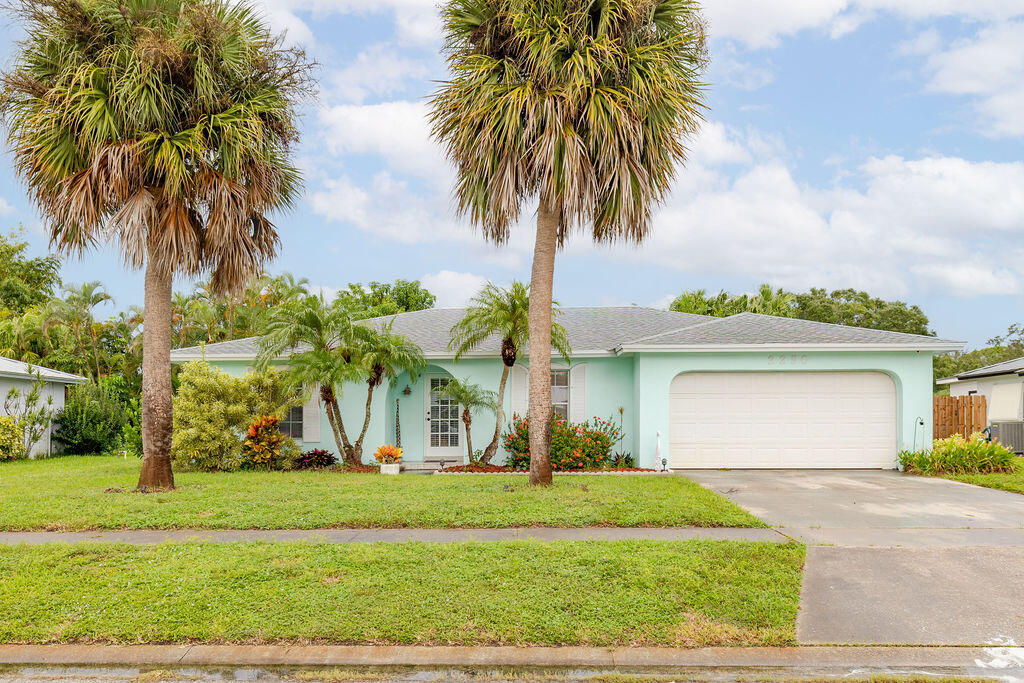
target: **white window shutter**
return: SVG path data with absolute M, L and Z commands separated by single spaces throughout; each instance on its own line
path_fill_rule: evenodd
M 569 374 L 569 420 L 574 423 L 583 422 L 589 419 L 590 416 L 587 411 L 586 396 L 586 364 L 582 364 L 571 367 Z
M 513 415 L 526 416 L 529 404 L 528 397 L 529 393 L 528 384 L 528 372 L 526 368 L 520 365 L 514 365 L 510 370 L 510 375 L 509 379 L 510 387 L 510 410 L 508 415 L 509 421 Z
M 309 443 L 317 443 L 321 441 L 321 414 L 319 388 L 317 387 L 313 389 L 309 399 L 303 404 L 302 421 L 302 441 Z

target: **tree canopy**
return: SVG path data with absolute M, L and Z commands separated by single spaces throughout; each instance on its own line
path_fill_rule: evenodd
M 29 308 L 40 304 L 52 297 L 59 288 L 61 283 L 60 272 L 61 260 L 57 255 L 49 254 L 43 256 L 29 257 L 26 253 L 30 244 L 21 238 L 21 231 L 12 231 L 6 235 L 0 234 L 0 319 L 22 314 Z
M 420 281 L 399 279 L 393 283 L 370 282 L 368 288 L 360 283 L 355 283 L 338 292 L 336 300 L 341 305 L 347 308 L 356 319 L 377 317 L 433 308 L 437 298 L 422 286 Z
M 774 290 L 764 283 L 754 295 L 734 295 L 721 290 L 717 295 L 710 295 L 703 289 L 685 291 L 670 304 L 670 310 L 720 317 L 728 316 L 743 312 L 750 312 L 858 327 L 925 335 L 935 335 L 929 328 L 929 319 L 918 306 L 899 301 L 884 300 L 862 291 L 847 289 L 829 291 L 823 288 L 814 288 L 804 293 L 794 293 L 779 289 Z

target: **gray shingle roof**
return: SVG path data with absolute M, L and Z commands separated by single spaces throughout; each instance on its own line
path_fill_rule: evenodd
M 635 306 L 613 307 L 563 307 L 557 320 L 565 327 L 573 353 L 628 351 L 635 347 L 647 350 L 691 346 L 805 345 L 809 344 L 862 345 L 884 345 L 910 349 L 960 348 L 962 343 L 926 336 L 874 330 L 745 313 L 724 319 Z M 406 336 L 421 347 L 426 355 L 448 355 L 449 330 L 464 316 L 464 308 L 440 308 L 400 314 L 364 321 L 378 326 L 390 323 L 392 332 Z M 256 337 L 205 345 L 205 357 L 209 359 L 254 358 L 257 352 Z M 181 361 L 200 357 L 200 347 L 190 347 L 172 351 L 172 360 Z M 480 354 L 495 355 L 499 346 L 497 338 L 480 345 Z
M 5 357 L 0 357 L 0 376 L 31 379 L 37 373 L 47 380 L 59 383 L 70 384 L 85 382 L 87 378 L 82 376 L 36 365 L 31 365 L 27 363 Z
M 714 318 L 689 327 L 641 339 L 634 339 L 622 345 L 625 350 L 635 346 L 744 345 L 757 345 L 776 344 L 897 345 L 912 348 L 941 346 L 960 347 L 962 343 L 928 336 L 846 326 L 799 319 L 778 317 L 751 313 L 741 313 L 725 318 Z
M 1024 373 L 1024 357 L 1017 358 L 993 364 L 972 370 L 956 375 L 956 379 L 960 380 L 991 376 L 1005 374 Z

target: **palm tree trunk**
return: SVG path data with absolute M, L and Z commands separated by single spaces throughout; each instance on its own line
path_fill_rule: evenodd
M 170 456 L 172 432 L 172 396 L 170 355 L 171 345 L 171 307 L 172 273 L 155 258 L 151 248 L 146 268 L 144 297 L 146 321 L 143 329 L 142 425 L 144 458 L 138 483 L 138 488 L 174 488 L 174 481 Z
M 361 464 L 359 460 L 353 460 L 352 455 L 353 450 L 343 426 L 335 392 L 333 387 L 329 385 L 321 385 L 321 397 L 324 402 L 326 414 L 333 433 L 336 445 L 343 462 L 349 466 Z
M 496 419 L 494 433 L 492 439 L 483 452 L 480 463 L 485 465 L 489 464 L 496 452 L 499 443 L 504 421 L 503 404 L 503 400 L 507 381 L 510 371 L 510 367 L 502 363 L 503 368 L 498 390 L 495 415 Z
M 357 440 L 353 446 L 353 456 L 356 461 L 361 462 L 361 451 L 364 438 L 367 432 L 371 414 L 373 393 L 375 388 L 373 384 L 368 384 L 368 390 L 365 408 L 364 421 L 359 435 Z
M 472 447 L 471 434 L 471 414 L 468 408 L 464 408 L 462 419 L 465 425 L 466 439 L 468 454 L 468 459 L 467 464 L 473 464 L 473 458 L 474 452 Z
M 530 485 L 550 485 L 552 481 L 550 456 L 552 407 L 550 381 L 551 317 L 554 263 L 557 244 L 558 215 L 542 199 L 538 210 L 535 248 L 531 278 L 529 305 L 529 410 Z
M 101 373 L 99 353 L 98 350 L 98 338 L 96 333 L 94 323 L 90 328 L 90 334 L 93 346 L 93 352 L 96 370 L 96 377 L 98 382 Z

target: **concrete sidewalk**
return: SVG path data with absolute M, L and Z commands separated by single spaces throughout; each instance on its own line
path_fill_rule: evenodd
M 665 648 L 534 647 L 372 646 L 345 645 L 327 646 L 247 645 L 0 645 L 0 665 L 85 665 L 303 666 L 320 665 L 347 666 L 522 666 L 545 667 L 650 667 L 669 666 L 720 667 L 919 667 L 941 668 L 966 667 L 988 669 L 1000 674 L 1024 672 L 1024 648 L 995 646 L 989 647 L 839 647 L 835 646 L 772 648 L 753 647 Z
M 444 543 L 449 542 L 518 540 L 522 539 L 583 541 L 588 540 L 634 540 L 639 539 L 672 541 L 695 540 L 719 540 L 785 542 L 792 540 L 773 529 L 679 527 L 675 528 L 627 528 L 605 527 L 561 528 L 530 527 L 526 528 L 483 529 L 330 529 L 300 530 L 139 530 L 60 532 L 33 531 L 29 532 L 0 532 L 0 544 L 29 544 L 103 542 L 144 545 L 168 542 L 202 541 L 219 543 L 236 542 L 261 542 L 304 541 L 324 543 L 369 543 L 380 542 L 395 543 L 411 541 Z

